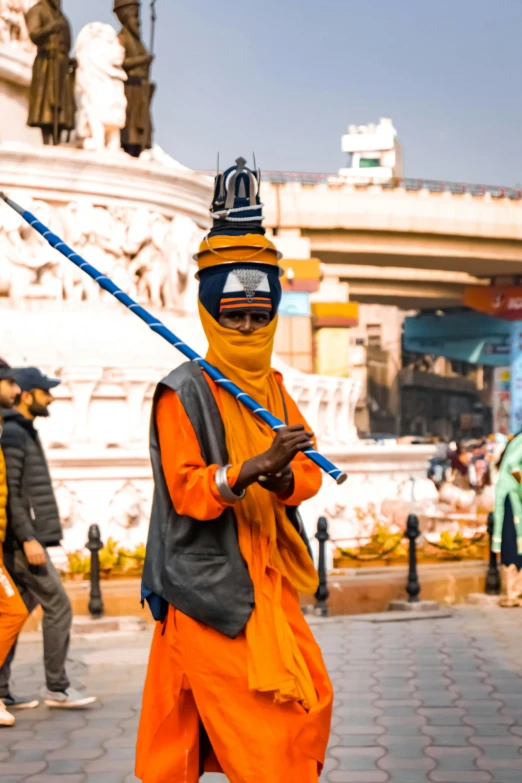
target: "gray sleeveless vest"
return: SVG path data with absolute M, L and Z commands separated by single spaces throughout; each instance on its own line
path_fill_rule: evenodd
M 163 472 L 155 416 L 156 403 L 163 386 L 173 389 L 179 397 L 195 431 L 204 461 L 208 464 L 224 465 L 228 463 L 224 426 L 217 404 L 198 364 L 191 362 L 181 365 L 160 382 L 155 392 L 150 429 L 150 450 L 155 487 L 143 577 L 144 586 L 193 619 L 200 621 L 229 637 L 235 638 L 245 626 L 253 610 L 254 594 L 252 582 L 239 548 L 236 516 L 232 508 L 227 508 L 218 519 L 202 521 L 178 514 L 173 506 Z

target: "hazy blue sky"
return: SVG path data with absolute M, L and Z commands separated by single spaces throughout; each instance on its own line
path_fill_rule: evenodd
M 184 164 L 197 168 L 214 168 L 218 149 L 223 164 L 240 154 L 250 158 L 254 148 L 259 166 L 265 169 L 335 172 L 344 162 L 339 139 L 349 123 L 363 124 L 391 116 L 404 146 L 406 176 L 509 185 L 522 182 L 522 79 L 521 74 L 522 0 L 286 0 L 157 0 L 156 60 L 153 75 L 159 86 L 154 107 L 157 142 Z M 63 0 L 64 9 L 73 23 L 75 36 L 87 21 L 113 21 L 112 0 Z M 142 3 L 143 30 L 148 41 L 149 2 Z

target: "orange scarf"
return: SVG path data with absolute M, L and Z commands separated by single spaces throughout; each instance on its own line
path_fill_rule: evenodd
M 254 585 L 255 609 L 246 627 L 248 654 L 249 688 L 254 691 L 273 692 L 277 703 L 296 699 L 308 710 L 318 702 L 312 678 L 289 625 L 281 604 L 282 577 L 286 577 L 297 590 L 313 594 L 317 588 L 317 575 L 302 538 L 287 517 L 285 506 L 276 496 L 256 483 L 247 488 L 244 498 L 235 505 L 240 548 Z M 209 343 L 207 360 L 258 402 L 279 418 L 285 419 L 281 391 L 270 365 L 277 320 L 249 335 L 221 327 L 199 303 L 200 318 Z M 232 463 L 239 464 L 267 450 L 273 441 L 274 434 L 270 427 L 249 411 L 231 395 L 224 391 L 220 393 L 229 458 Z

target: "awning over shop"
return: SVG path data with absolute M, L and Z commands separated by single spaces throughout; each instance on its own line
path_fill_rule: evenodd
M 439 315 L 433 314 L 424 314 L 405 318 L 403 332 L 403 347 L 405 351 L 479 364 L 495 366 L 502 366 L 509 364 L 511 324 L 507 321 L 472 311 L 458 311 Z

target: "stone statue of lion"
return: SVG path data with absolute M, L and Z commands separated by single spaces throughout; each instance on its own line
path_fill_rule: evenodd
M 83 141 L 83 148 L 91 150 L 105 149 L 116 150 L 120 148 L 120 131 L 125 125 L 127 103 L 124 90 L 124 83 L 128 77 L 122 67 L 125 53 L 114 28 L 107 24 L 96 22 L 84 26 L 76 41 L 76 57 L 78 64 L 76 74 L 75 93 L 77 109 L 76 122 L 77 137 Z

